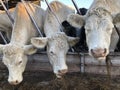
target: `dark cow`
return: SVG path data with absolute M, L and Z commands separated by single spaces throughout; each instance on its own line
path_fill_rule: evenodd
M 73 47 L 76 52 L 84 51 L 85 53 L 88 49 L 86 43 L 85 30 L 83 25 L 81 28 L 77 28 L 72 26 L 66 21 L 64 21 L 63 23 L 62 21 L 62 26 L 63 26 L 65 30 L 64 30 L 67 35 L 69 36 L 76 37 L 80 37 L 80 41 Z M 79 9 L 81 13 L 81 15 L 85 15 L 87 11 L 87 9 L 85 8 L 81 8 Z M 78 12 L 77 13 L 78 15 Z

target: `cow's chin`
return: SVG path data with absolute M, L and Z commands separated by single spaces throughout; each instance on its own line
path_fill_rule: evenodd
M 56 76 L 58 79 L 62 78 L 62 76 L 58 74 L 56 74 Z

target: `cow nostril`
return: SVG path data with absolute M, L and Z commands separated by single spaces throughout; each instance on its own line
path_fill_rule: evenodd
M 104 55 L 107 51 L 107 50 L 105 47 L 104 51 Z
M 16 80 L 16 83 L 18 83 L 18 80 Z
M 95 54 L 93 50 L 94 49 L 91 49 L 91 53 L 94 54 Z
M 18 80 L 9 82 L 11 85 L 17 85 L 18 84 Z
M 57 71 L 62 74 L 65 74 L 67 71 L 67 69 L 65 69 Z

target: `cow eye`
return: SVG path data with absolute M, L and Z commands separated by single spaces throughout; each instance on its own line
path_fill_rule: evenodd
M 52 54 L 54 54 L 54 52 L 52 51 L 49 52 Z
M 108 31 L 112 30 L 110 29 L 112 28 L 107 28 Z
M 86 32 L 90 32 L 92 30 L 90 29 L 86 29 Z
M 20 60 L 18 64 L 21 64 L 23 62 L 21 61 Z
M 56 54 L 52 51 L 50 51 L 50 55 L 54 55 Z
M 107 31 L 108 32 L 110 32 L 111 33 L 113 29 L 112 28 L 108 28 Z
M 7 62 L 4 60 L 1 61 L 6 65 L 7 65 Z

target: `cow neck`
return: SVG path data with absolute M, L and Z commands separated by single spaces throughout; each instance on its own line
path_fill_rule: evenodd
M 24 44 L 27 42 L 27 38 L 28 34 L 27 35 L 27 30 L 23 29 L 19 30 L 21 29 L 15 29 L 17 30 L 13 30 L 11 38 L 11 42 L 19 43 Z

